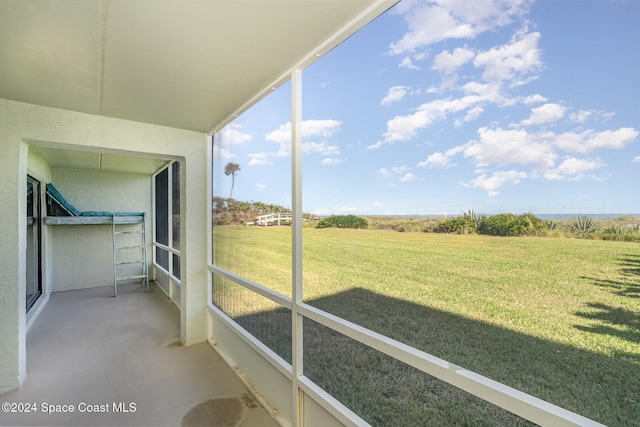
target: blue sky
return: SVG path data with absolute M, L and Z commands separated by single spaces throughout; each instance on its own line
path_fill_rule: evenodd
M 455 215 L 470 209 L 483 213 L 640 213 L 640 48 L 640 1 L 577 0 L 573 1 L 479 0 L 471 2 L 463 0 L 403 1 L 303 71 L 303 211 L 316 214 Z M 279 88 L 216 135 L 214 185 L 216 194 L 228 198 L 232 180 L 221 172 L 228 161 L 238 163 L 241 168 L 235 179 L 234 199 L 291 205 L 290 172 L 290 84 Z

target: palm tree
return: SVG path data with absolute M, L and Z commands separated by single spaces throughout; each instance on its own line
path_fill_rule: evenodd
M 225 167 L 225 175 L 229 176 L 230 174 L 232 177 L 232 184 L 229 198 L 231 199 L 234 186 L 236 172 L 240 171 L 240 167 L 238 164 L 230 162 Z

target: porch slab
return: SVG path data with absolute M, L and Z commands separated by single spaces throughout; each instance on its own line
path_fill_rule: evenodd
M 229 367 L 208 343 L 182 347 L 179 338 L 179 310 L 153 285 L 149 294 L 138 284 L 118 286 L 118 297 L 114 298 L 112 286 L 54 293 L 27 335 L 27 377 L 22 388 L 0 396 L 3 409 L 0 413 L 0 426 L 228 426 L 258 427 L 278 425 L 269 414 L 254 398 Z

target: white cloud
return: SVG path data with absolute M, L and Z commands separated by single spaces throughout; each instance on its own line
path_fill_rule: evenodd
M 406 166 L 404 165 L 402 166 L 395 166 L 391 168 L 392 172 L 397 173 L 395 174 L 400 174 L 404 173 L 410 169 Z
M 410 168 L 405 165 L 400 166 L 394 166 L 389 169 L 387 168 L 382 168 L 377 170 L 375 174 L 386 178 L 397 178 L 400 183 L 407 182 L 417 179 L 417 176 L 409 172 Z
M 302 145 L 303 153 L 310 154 L 315 154 L 326 157 L 319 163 L 325 165 L 333 165 L 343 163 L 344 159 L 340 158 L 341 151 L 337 145 L 330 145 L 325 140 L 319 143 L 315 142 L 304 142 Z M 329 128 L 328 129 L 320 130 L 317 133 L 331 136 L 332 132 Z M 303 137 L 304 135 L 304 125 L 303 127 Z M 315 137 L 315 134 L 311 135 Z
M 482 83 L 474 81 L 464 84 L 459 88 L 467 95 L 476 95 L 481 97 L 484 99 L 491 100 L 495 102 L 499 101 L 502 97 L 500 85 L 495 83 Z
M 374 144 L 366 147 L 372 149 L 378 148 L 382 145 L 399 141 L 406 141 L 412 138 L 416 135 L 417 131 L 430 125 L 436 121 L 444 119 L 450 114 L 459 112 L 472 107 L 483 101 L 482 97 L 475 95 L 471 95 L 456 99 L 439 99 L 421 105 L 415 113 L 403 116 L 397 116 L 387 122 L 387 130 L 384 134 L 382 139 Z
M 545 178 L 551 180 L 564 180 L 566 179 L 579 180 L 583 178 L 585 173 L 607 166 L 601 159 L 593 159 L 589 160 L 585 159 L 579 159 L 571 157 L 563 161 L 557 168 L 547 171 L 544 175 Z
M 554 144 L 559 148 L 568 152 L 585 153 L 600 149 L 618 149 L 623 148 L 635 140 L 640 133 L 633 128 L 621 128 L 617 130 L 607 130 L 598 132 L 593 130 L 587 130 L 581 133 L 571 132 L 566 132 L 555 136 L 553 140 Z
M 249 154 L 252 158 L 249 165 L 269 164 L 273 163 L 268 158 L 275 157 L 286 157 L 290 155 L 291 151 L 291 131 L 292 133 L 291 121 L 281 125 L 275 130 L 265 135 L 266 140 L 274 142 L 278 144 L 278 151 L 275 153 L 261 153 Z M 306 120 L 302 122 L 302 138 L 304 139 L 312 137 L 329 138 L 340 129 L 341 121 L 328 119 L 326 120 Z M 303 142 L 303 151 L 307 153 L 315 153 L 327 156 L 335 156 L 340 154 L 339 148 L 334 145 L 330 145 L 325 141 L 320 142 Z
M 319 163 L 326 165 L 331 165 L 340 164 L 344 162 L 344 159 L 338 158 L 325 158 Z
M 267 186 L 264 184 L 257 183 L 256 186 L 256 190 L 261 191 L 263 191 L 267 189 Z
M 445 168 L 450 166 L 451 157 L 441 152 L 437 152 L 428 156 L 426 160 L 418 163 L 418 167 L 439 168 Z
M 372 207 L 373 206 L 377 208 L 382 208 L 383 206 L 383 204 L 381 202 L 377 201 L 373 201 L 372 203 Z
M 392 103 L 397 102 L 403 99 L 407 92 L 409 88 L 406 86 L 392 86 L 388 91 L 386 96 L 381 101 L 381 105 L 388 105 Z
M 500 128 L 492 129 L 484 127 L 478 130 L 479 141 L 470 142 L 463 152 L 465 157 L 471 157 L 476 165 L 481 166 L 492 164 L 499 164 L 503 165 L 510 164 L 530 164 L 539 169 L 546 169 L 553 166 L 556 155 L 553 151 L 551 145 L 542 139 L 538 139 L 523 130 L 504 130 Z
M 216 144 L 214 144 L 213 147 L 213 158 L 218 162 L 223 164 L 236 156 L 229 151 L 223 148 Z
M 440 82 L 440 86 L 431 86 L 424 91 L 427 93 L 431 93 L 436 94 L 459 89 L 457 86 L 459 78 L 457 74 L 449 74 L 447 75 L 443 75 Z
M 509 42 L 478 53 L 470 47 L 459 47 L 449 51 L 443 51 L 435 57 L 433 68 L 440 71 L 444 74 L 439 87 L 431 87 L 427 92 L 438 93 L 448 90 L 461 90 L 465 95 L 461 97 L 437 99 L 423 104 L 413 111 L 405 115 L 398 115 L 387 121 L 387 128 L 379 140 L 366 148 L 377 149 L 385 145 L 414 138 L 419 130 L 426 128 L 438 121 L 447 120 L 453 115 L 453 125 L 457 127 L 478 119 L 485 110 L 485 104 L 495 104 L 503 107 L 522 102 L 532 103 L 546 101 L 541 95 L 532 95 L 523 99 L 506 97 L 503 87 L 521 85 L 537 77 L 542 65 L 538 43 L 541 34 L 536 32 L 528 33 L 526 27 L 515 33 Z M 405 6 L 407 10 L 429 10 L 437 14 L 445 10 L 454 10 L 467 18 L 484 22 L 482 17 L 492 20 L 490 10 L 511 10 L 507 2 L 489 0 L 469 3 L 456 0 L 443 0 L 436 5 L 432 1 L 428 7 Z M 565 115 L 564 108 L 560 104 L 550 104 L 532 110 L 532 116 L 523 124 L 541 124 Z M 482 80 L 474 80 L 458 85 L 458 75 L 453 73 L 461 66 L 470 61 L 482 72 Z M 516 9 L 520 10 L 526 2 L 515 1 Z M 419 30 L 412 35 L 419 37 Z M 394 99 L 389 94 L 386 99 Z M 463 10 L 465 6 L 471 10 Z
M 494 47 L 486 51 L 478 53 L 474 60 L 474 65 L 479 68 L 484 68 L 482 78 L 486 81 L 510 81 L 512 86 L 519 86 L 527 82 L 536 77 L 531 75 L 541 70 L 542 65 L 538 43 L 541 34 L 537 32 L 530 33 L 520 32 L 515 34 L 509 43 L 500 46 Z
M 415 180 L 417 178 L 416 175 L 415 175 L 411 173 L 407 173 L 400 178 L 400 182 L 407 182 Z
M 615 113 L 613 112 L 602 113 L 602 120 L 605 122 L 609 120 L 615 116 Z
M 275 130 L 265 135 L 265 139 L 275 142 L 279 144 L 291 144 L 291 122 L 288 122 L 282 125 L 281 125 Z
M 570 132 L 559 134 L 549 132 L 529 133 L 523 129 L 505 129 L 483 127 L 478 130 L 478 139 L 452 148 L 444 152 L 437 152 L 430 155 L 422 162 L 418 163 L 418 167 L 443 168 L 453 166 L 452 159 L 456 154 L 462 154 L 466 158 L 470 158 L 476 166 L 477 177 L 465 185 L 483 189 L 493 196 L 499 194 L 499 188 L 508 182 L 517 183 L 522 179 L 542 176 L 550 180 L 580 180 L 585 178 L 602 179 L 592 173 L 608 165 L 600 159 L 580 159 L 573 157 L 566 158 L 556 167 L 555 162 L 558 157 L 558 149 L 578 153 L 585 153 L 598 149 L 615 149 L 622 148 L 637 138 L 640 133 L 632 128 L 622 128 L 615 131 L 610 130 L 598 132 L 591 130 L 580 133 Z M 491 165 L 513 165 L 532 166 L 532 171 L 498 171 L 489 176 L 485 168 Z M 640 155 L 632 161 L 640 163 Z
M 406 110 L 387 121 L 385 132 L 367 149 L 376 149 L 388 144 L 416 140 L 422 130 L 443 122 L 457 127 L 493 113 L 494 105 L 506 111 L 502 116 L 509 126 L 497 122 L 478 129 L 476 139 L 453 147 L 429 154 L 417 163 L 417 167 L 446 168 L 465 162 L 475 166 L 474 179 L 462 185 L 483 189 L 494 197 L 506 183 L 516 184 L 525 179 L 575 180 L 600 177 L 607 164 L 599 158 L 579 158 L 596 150 L 621 149 L 638 140 L 640 132 L 631 126 L 608 130 L 585 129 L 584 123 L 610 119 L 614 114 L 595 109 L 576 109 L 538 93 L 514 93 L 511 88 L 519 87 L 539 77 L 544 68 L 540 46 L 541 34 L 530 28 L 525 16 L 533 0 L 405 0 L 396 6 L 393 13 L 402 14 L 409 29 L 389 46 L 389 53 L 396 56 L 404 67 L 416 69 L 428 53 L 432 58 L 431 77 L 440 72 L 440 79 L 426 84 L 423 94 L 440 94 L 412 110 Z M 491 45 L 481 47 L 470 41 L 480 34 L 513 23 L 506 29 L 521 28 Z M 398 185 L 406 179 L 416 179 L 409 169 L 400 171 L 385 167 L 375 172 Z M 403 86 L 391 87 L 380 104 L 388 105 L 406 97 L 409 91 Z M 580 128 L 532 132 L 532 126 L 566 125 L 571 122 Z M 514 117 L 505 107 L 530 108 L 529 116 Z M 437 43 L 453 39 L 460 39 L 443 43 L 446 47 L 430 52 L 428 48 Z M 639 165 L 640 156 L 629 159 Z M 430 139 L 437 138 L 441 133 L 435 133 Z
M 559 104 L 553 103 L 548 103 L 538 107 L 531 109 L 531 116 L 527 119 L 520 122 L 526 126 L 543 124 L 547 123 L 554 122 L 560 119 L 565 116 L 566 107 Z
M 367 146 L 367 149 L 375 149 L 379 148 L 385 144 L 381 139 L 374 144 Z
M 585 123 L 589 119 L 593 118 L 598 120 L 602 122 L 606 122 L 615 116 L 615 113 L 611 112 L 607 112 L 600 110 L 589 109 L 591 110 L 580 110 L 576 113 L 572 113 L 569 115 L 569 119 L 574 122 L 579 123 Z
M 456 48 L 452 51 L 454 52 L 444 51 L 434 57 L 434 64 L 432 68 L 446 74 L 450 74 L 456 71 L 460 67 L 471 60 L 475 54 L 474 49 L 464 48 Z
M 302 139 L 314 136 L 320 136 L 324 138 L 330 137 L 339 129 L 341 122 L 337 120 L 325 119 L 327 120 L 306 120 L 302 122 Z M 266 139 L 280 144 L 290 144 L 291 140 L 291 121 L 281 125 L 275 130 L 269 133 L 265 137 Z
M 332 136 L 335 132 L 339 130 L 341 122 L 337 120 L 325 119 L 327 120 L 304 120 L 302 123 L 302 137 L 305 138 L 318 135 L 324 138 L 328 138 Z
M 476 120 L 484 110 L 484 108 L 480 106 L 476 106 L 474 107 L 469 109 L 467 113 L 464 117 L 460 119 L 456 119 L 454 122 L 454 127 L 458 127 L 464 124 L 464 123 Z
M 592 116 L 594 114 L 594 110 L 581 110 L 576 113 L 571 113 L 569 116 L 570 120 L 574 122 L 581 123 L 582 123 L 586 122 L 588 118 Z
M 512 105 L 518 100 L 505 98 L 500 81 L 491 81 L 484 83 L 472 81 L 459 87 L 466 95 L 459 98 L 448 98 L 438 99 L 422 104 L 412 113 L 405 115 L 398 115 L 387 121 L 387 130 L 377 142 L 367 147 L 369 149 L 376 149 L 386 144 L 409 140 L 416 136 L 418 130 L 428 127 L 435 122 L 447 119 L 451 115 L 467 111 L 465 115 L 454 120 L 454 126 L 458 127 L 463 124 L 477 119 L 484 110 L 484 104 L 489 103 L 497 104 L 503 106 Z M 549 105 L 532 109 L 532 115 L 527 123 L 540 123 L 564 113 L 564 107 L 558 104 L 546 104 Z M 525 99 L 529 102 L 541 101 L 546 98 L 536 95 Z M 434 88 L 434 93 L 440 90 Z M 488 62 L 484 64 L 489 66 Z
M 447 168 L 451 166 L 455 166 L 455 164 L 451 163 L 451 158 L 455 155 L 460 153 L 464 151 L 466 145 L 461 145 L 450 149 L 443 153 L 441 152 L 437 152 L 429 155 L 425 161 L 419 162 L 417 166 L 421 167 L 436 168 Z
M 398 65 L 398 67 L 402 68 L 406 68 L 412 70 L 420 70 L 420 67 L 416 66 L 413 62 L 411 57 L 407 55 Z
M 527 177 L 527 172 L 511 170 L 509 171 L 495 171 L 491 177 L 483 174 L 470 181 L 471 187 L 480 188 L 487 191 L 489 196 L 494 197 L 500 193 L 498 190 L 506 183 L 518 184 L 523 179 Z
M 269 159 L 274 155 L 271 153 L 251 153 L 253 154 L 249 154 L 250 160 L 251 159 L 248 164 L 250 166 L 264 165 L 268 165 L 274 163 Z
M 390 45 L 390 53 L 395 54 L 401 54 L 415 50 L 446 39 L 471 39 L 483 32 L 506 25 L 527 11 L 529 0 L 478 0 L 474 1 L 462 0 L 439 0 L 437 1 L 425 1 L 403 2 L 397 8 L 396 13 L 402 13 L 408 25 L 408 32 L 399 40 Z
M 303 153 L 312 154 L 318 154 L 326 156 L 332 156 L 340 154 L 340 150 L 338 146 L 334 145 L 330 145 L 324 141 L 320 143 L 312 142 L 307 142 L 302 144 Z
M 416 7 L 405 16 L 409 30 L 400 40 L 391 44 L 390 49 L 391 53 L 395 54 L 399 54 L 414 50 L 448 38 L 471 38 L 473 34 L 469 25 L 456 18 L 451 11 L 447 9 L 445 5 L 440 5 L 429 2 L 422 7 Z
M 478 139 L 452 148 L 444 152 L 437 152 L 428 156 L 426 160 L 418 163 L 418 167 L 443 168 L 453 166 L 452 160 L 453 156 L 462 153 L 464 157 L 470 158 L 477 167 L 475 173 L 480 175 L 465 185 L 486 190 L 492 196 L 499 194 L 499 188 L 507 182 L 517 183 L 523 178 L 541 176 L 550 180 L 579 180 L 589 177 L 596 179 L 601 179 L 590 173 L 607 165 L 600 159 L 580 159 L 573 157 L 566 158 L 555 168 L 555 161 L 558 157 L 557 148 L 571 152 L 584 153 L 599 149 L 613 149 L 622 148 L 637 138 L 639 132 L 631 128 L 622 128 L 616 131 L 608 131 L 596 132 L 591 130 L 580 133 L 567 132 L 559 135 L 551 132 L 529 133 L 523 129 L 514 129 L 508 130 L 484 127 L 478 130 Z M 490 165 L 511 165 L 509 164 L 529 165 L 533 168 L 530 172 L 498 171 L 489 176 L 484 168 Z M 632 161 L 640 163 L 640 155 Z
M 546 102 L 548 99 L 545 97 L 539 94 L 534 94 L 536 95 L 531 95 L 523 98 L 522 101 L 525 104 L 529 104 Z
M 388 177 L 392 176 L 392 174 L 389 170 L 385 168 L 382 168 L 376 171 L 377 176 L 378 175 L 380 175 L 384 177 Z
M 242 126 L 236 123 L 231 123 L 215 134 L 214 139 L 214 145 L 236 145 L 251 140 L 252 136 L 249 134 L 241 132 Z
M 556 170 L 560 172 L 564 175 L 570 175 L 579 173 L 583 173 L 589 171 L 603 167 L 605 164 L 602 160 L 598 159 L 594 159 L 590 160 L 573 158 L 568 158 L 561 163 Z

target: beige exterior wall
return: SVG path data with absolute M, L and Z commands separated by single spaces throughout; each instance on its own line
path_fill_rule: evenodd
M 122 155 L 147 156 L 181 161 L 181 210 L 182 214 L 181 235 L 183 239 L 182 257 L 181 338 L 186 345 L 205 341 L 206 271 L 207 238 L 203 230 L 207 230 L 206 176 L 206 156 L 207 136 L 201 133 L 78 113 L 0 99 L 0 234 L 2 241 L 0 245 L 0 324 L 4 326 L 0 330 L 0 393 L 16 388 L 24 378 L 27 370 L 25 341 L 26 329 L 25 303 L 26 211 L 26 178 L 29 161 L 28 145 L 94 150 Z M 51 232 L 51 247 L 45 250 L 45 272 L 49 271 L 54 278 L 57 272 L 50 264 L 56 247 L 55 235 Z M 65 172 L 51 170 L 51 179 L 61 178 L 63 192 L 71 179 Z M 85 194 L 88 209 L 99 210 L 98 197 L 90 198 Z M 33 160 L 34 168 L 39 170 L 46 181 L 47 167 Z M 73 198 L 76 191 L 80 194 L 86 189 L 69 187 L 69 197 Z M 136 202 L 124 200 L 122 206 L 132 206 Z M 79 208 L 85 209 L 85 200 L 77 202 Z M 111 199 L 107 210 L 114 210 Z
M 18 387 L 26 374 L 26 316 L 25 312 L 26 298 L 26 201 L 26 193 L 27 147 L 20 139 L 7 137 L 0 132 L 0 205 L 0 325 L 0 393 Z M 0 123 L 4 120 L 0 112 Z

